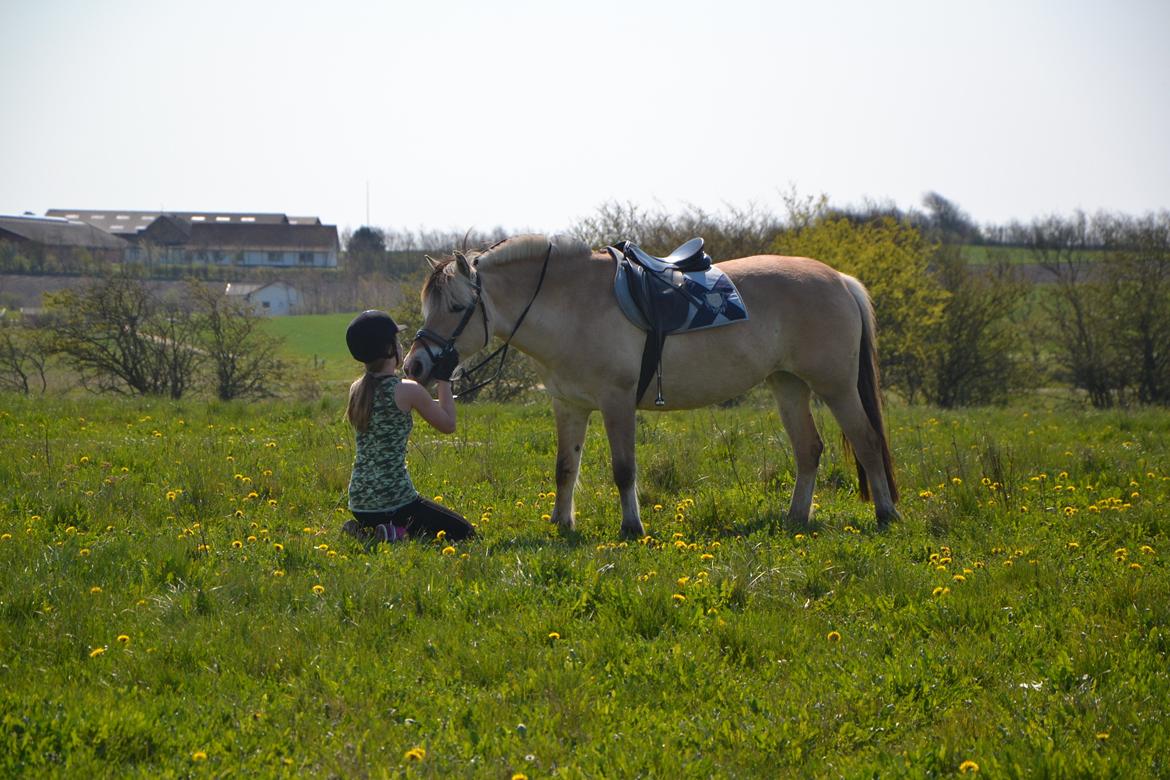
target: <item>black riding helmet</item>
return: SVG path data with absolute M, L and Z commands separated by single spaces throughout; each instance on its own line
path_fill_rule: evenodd
M 351 355 L 360 362 L 369 363 L 379 359 L 397 354 L 396 334 L 403 329 L 385 312 L 377 310 L 367 310 L 356 316 L 347 327 L 346 340 Z

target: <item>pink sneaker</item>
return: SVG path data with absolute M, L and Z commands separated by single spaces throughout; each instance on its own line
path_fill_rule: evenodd
M 406 541 L 408 538 L 408 533 L 406 528 L 401 526 L 396 526 L 390 523 L 380 524 L 375 527 L 375 538 L 381 542 L 393 542 Z

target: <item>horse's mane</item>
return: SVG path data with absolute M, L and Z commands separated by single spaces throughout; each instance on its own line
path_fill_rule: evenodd
M 554 247 L 554 252 L 563 257 L 591 254 L 591 248 L 584 242 L 574 236 L 562 235 L 546 236 L 542 234 L 530 234 L 507 238 L 490 247 L 475 258 L 476 266 L 485 268 L 503 265 L 513 261 L 534 258 L 543 258 L 550 244 Z
M 543 258 L 551 243 L 557 257 L 587 257 L 593 252 L 587 243 L 575 237 L 564 235 L 546 236 L 542 234 L 527 234 L 503 239 L 485 250 L 467 252 L 466 257 L 477 268 L 497 267 L 513 262 L 531 258 Z M 471 299 L 469 290 L 460 295 L 454 292 L 453 286 L 446 283 L 455 275 L 454 255 L 439 261 L 423 285 L 422 292 L 424 299 L 447 305 L 454 304 L 467 305 Z

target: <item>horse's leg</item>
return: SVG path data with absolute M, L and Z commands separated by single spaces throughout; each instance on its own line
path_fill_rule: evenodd
M 574 503 L 574 492 L 578 477 L 583 445 L 590 414 L 590 410 L 579 407 L 554 399 L 553 406 L 557 429 L 556 496 L 552 519 L 562 531 L 572 531 L 575 526 Z
M 797 473 L 787 520 L 796 527 L 806 527 L 811 517 L 816 474 L 823 449 L 823 443 L 815 425 L 810 409 L 810 389 L 806 383 L 794 375 L 784 372 L 777 372 L 767 379 L 776 400 L 782 421 L 794 451 Z
M 635 539 L 644 535 L 637 496 L 636 479 L 635 432 L 636 418 L 631 396 L 603 403 L 601 410 L 610 447 L 614 481 L 618 489 L 622 508 L 621 535 Z
M 835 395 L 820 394 L 832 412 L 854 450 L 855 455 L 866 473 L 879 527 L 883 528 L 891 521 L 899 517 L 891 497 L 882 454 L 882 442 L 879 434 L 870 423 L 856 390 L 851 388 Z

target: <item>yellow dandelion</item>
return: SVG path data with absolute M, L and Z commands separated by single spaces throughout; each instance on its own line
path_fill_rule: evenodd
M 958 486 L 962 484 L 962 479 L 959 477 L 952 477 L 951 482 L 954 486 Z
M 653 507 L 653 511 L 657 512 L 662 511 L 664 505 L 660 504 L 654 504 Z
M 246 540 L 247 542 L 252 543 L 256 542 L 258 538 L 254 535 L 249 535 Z
M 1142 545 L 1140 550 L 1143 554 L 1150 555 L 1155 555 L 1155 549 L 1148 545 Z
M 315 584 L 312 588 L 312 592 L 316 595 L 320 595 L 324 594 L 325 590 L 324 586 L 319 584 Z
M 1108 740 L 1110 737 L 1110 732 L 1102 731 L 1095 734 L 1096 739 L 1103 742 Z
M 207 760 L 207 753 L 204 751 L 194 751 L 191 756 L 192 761 L 199 762 Z
M 125 634 L 120 634 L 117 638 L 117 642 L 124 644 L 128 644 L 130 640 L 129 635 Z
M 93 595 L 101 594 L 103 589 L 99 586 L 93 586 L 90 590 L 90 594 Z
M 936 586 L 932 592 L 932 596 L 937 598 L 947 594 L 950 592 L 948 588 L 941 586 Z
M 90 651 L 89 656 L 91 658 L 95 658 L 107 652 L 105 647 L 95 647 Z
M 277 501 L 274 499 L 269 499 L 266 503 L 271 507 L 275 508 L 277 505 Z
M 456 548 L 450 545 L 448 545 L 442 549 L 441 553 L 444 555 L 454 555 L 456 552 Z
M 166 493 L 166 499 L 169 501 L 175 501 L 177 497 L 177 492 L 172 490 Z
M 541 515 L 541 521 L 546 522 L 552 521 L 551 520 L 551 515 L 550 515 L 546 513 Z
M 236 549 L 239 549 L 243 547 L 243 542 L 239 540 L 232 540 L 231 546 Z
M 959 771 L 964 774 L 971 773 L 979 773 L 979 765 L 975 762 L 971 760 L 964 760 L 959 767 Z
M 961 574 L 955 574 L 952 578 L 953 581 L 957 583 L 962 583 L 966 581 L 966 577 Z
M 551 631 L 548 635 L 548 639 L 553 641 L 558 640 L 562 637 L 557 631 Z
M 446 530 L 439 530 L 436 535 L 436 541 L 442 541 L 446 536 Z
M 709 553 L 705 553 L 700 556 L 701 561 L 702 560 L 713 560 L 715 556 Z
M 424 748 L 420 747 L 415 747 L 405 752 L 404 756 L 405 760 L 415 762 L 420 762 L 424 760 L 426 756 L 426 752 Z
M 1129 563 L 1129 568 L 1133 570 L 1140 570 L 1143 568 L 1141 564 L 1136 562 Z
M 1067 549 L 1071 550 L 1075 550 L 1079 549 L 1079 543 L 1075 541 L 1071 541 L 1066 544 Z
M 839 642 L 841 639 L 841 635 L 838 631 L 834 630 L 829 632 L 826 636 L 827 641 L 831 643 Z
M 689 583 L 690 577 L 684 576 L 677 579 L 677 584 L 680 588 L 684 587 Z
M 283 544 L 276 542 L 278 543 L 274 543 L 273 547 L 276 552 L 283 552 L 284 548 Z
M 672 600 L 678 603 L 684 602 L 686 599 L 685 595 L 677 593 L 672 595 Z
M 79 551 L 79 556 L 86 557 L 90 555 L 91 551 L 89 548 L 81 548 Z M 4 539 L 11 538 L 11 534 L 4 534 Z
M 285 574 L 284 570 L 280 569 L 276 569 L 272 573 L 274 577 L 281 577 L 285 576 Z
M 511 780 L 528 780 L 528 776 L 523 773 L 518 772 L 511 775 Z
M 933 497 L 933 492 L 929 490 L 923 490 L 919 492 L 919 497 L 926 499 Z

